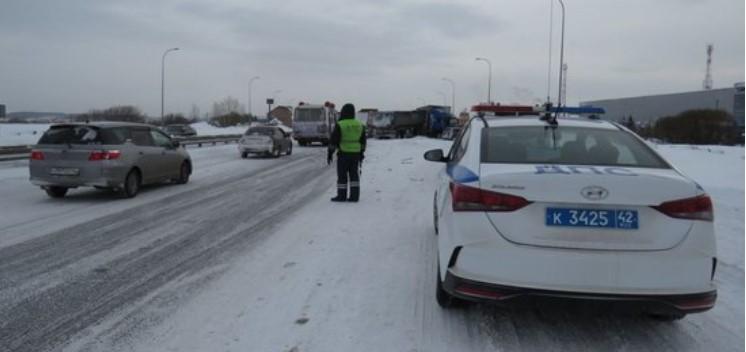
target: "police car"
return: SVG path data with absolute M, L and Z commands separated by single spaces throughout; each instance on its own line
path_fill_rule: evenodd
M 491 118 L 473 117 L 456 139 L 447 155 L 441 150 L 429 150 L 424 159 L 444 163 L 434 197 L 434 222 L 438 246 L 437 302 L 445 309 L 463 301 L 484 301 L 501 302 L 528 296 L 548 296 L 627 301 L 642 307 L 644 312 L 664 320 L 680 319 L 689 313 L 706 311 L 715 305 L 716 289 L 713 283 L 717 260 L 711 200 L 702 187 L 672 166 L 635 134 L 619 124 L 596 119 L 576 118 L 553 118 L 547 115 Z

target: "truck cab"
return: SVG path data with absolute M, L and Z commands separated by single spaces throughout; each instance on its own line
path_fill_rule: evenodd
M 318 142 L 325 146 L 329 144 L 333 128 L 338 118 L 338 114 L 333 103 L 327 102 L 322 105 L 309 104 L 301 102 L 295 109 L 293 119 L 293 137 L 301 146 L 305 146 L 314 142 Z

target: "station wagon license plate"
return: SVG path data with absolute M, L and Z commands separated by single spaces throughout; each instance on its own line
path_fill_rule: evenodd
M 635 210 L 615 209 L 590 209 L 568 208 L 546 208 L 545 225 L 550 226 L 583 227 L 617 229 L 634 230 L 639 228 L 638 212 Z
M 52 168 L 50 169 L 50 173 L 51 175 L 64 176 L 75 176 L 79 175 L 79 169 L 77 168 Z

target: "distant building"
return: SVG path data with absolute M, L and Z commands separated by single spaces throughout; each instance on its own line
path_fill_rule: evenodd
M 591 106 L 604 108 L 606 112 L 601 118 L 614 121 L 621 121 L 631 116 L 638 123 L 649 123 L 663 117 L 676 115 L 686 110 L 699 109 L 710 109 L 723 110 L 734 116 L 739 126 L 744 126 L 744 83 L 737 83 L 733 87 L 707 90 L 703 90 L 679 93 L 599 100 L 580 102 L 581 106 Z
M 0 118 L 5 118 L 6 116 L 6 106 L 4 104 L 0 104 Z
M 276 119 L 281 121 L 285 126 L 292 127 L 292 117 L 293 111 L 291 106 L 284 106 L 280 105 L 271 110 L 269 114 L 269 119 Z

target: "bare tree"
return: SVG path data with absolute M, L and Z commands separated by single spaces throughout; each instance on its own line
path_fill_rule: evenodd
M 189 119 L 193 122 L 200 120 L 200 110 L 198 106 L 194 104 L 192 104 L 191 109 L 191 111 L 189 115 Z
M 239 101 L 235 98 L 229 96 L 218 102 L 213 103 L 212 112 L 212 116 L 214 117 L 226 115 L 233 113 L 243 114 L 244 110 Z

